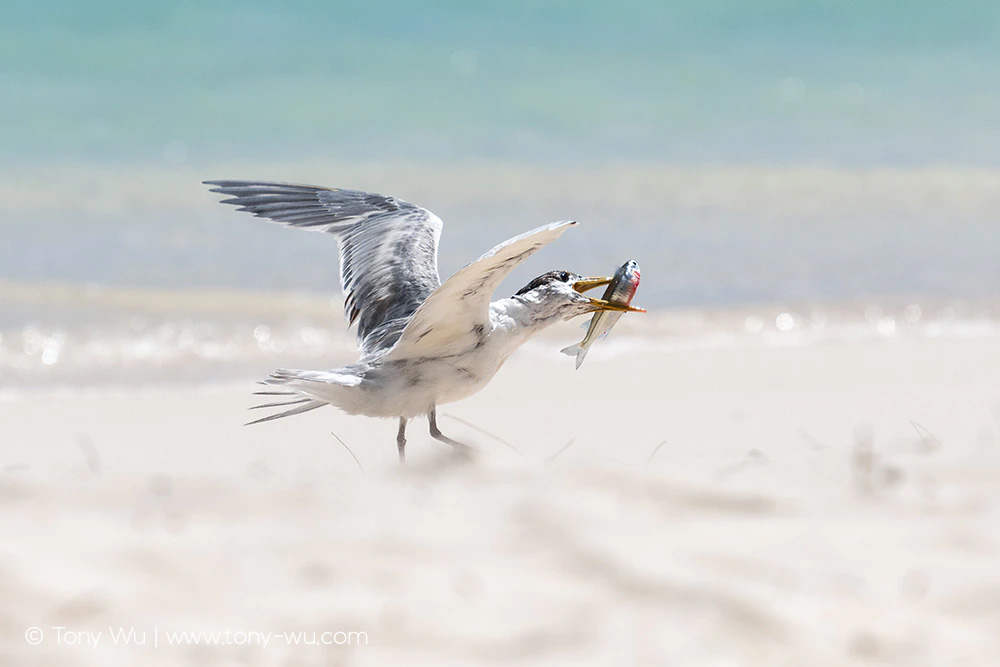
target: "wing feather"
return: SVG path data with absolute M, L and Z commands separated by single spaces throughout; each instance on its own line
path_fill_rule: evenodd
M 357 336 L 363 352 L 371 353 L 394 344 L 402 329 L 399 323 L 406 320 L 441 283 L 437 266 L 437 247 L 443 225 L 440 219 L 430 211 L 396 198 L 367 192 L 274 182 L 231 180 L 204 181 L 213 191 L 230 196 L 221 202 L 237 206 L 239 210 L 289 226 L 330 233 L 337 238 L 340 250 L 340 280 L 345 299 L 345 314 L 350 324 L 358 323 Z

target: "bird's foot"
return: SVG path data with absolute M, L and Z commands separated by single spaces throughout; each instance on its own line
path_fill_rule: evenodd
M 429 428 L 430 433 L 433 438 L 449 445 L 453 448 L 453 452 L 457 458 L 466 459 L 471 459 L 476 452 L 476 450 L 468 445 L 457 441 L 446 436 L 441 432 L 437 425 L 436 414 L 436 409 L 432 409 L 428 414 Z
M 470 459 L 474 457 L 478 450 L 466 444 L 457 441 L 439 433 L 432 436 L 441 442 L 442 442 L 451 446 L 453 455 L 457 458 L 464 459 Z

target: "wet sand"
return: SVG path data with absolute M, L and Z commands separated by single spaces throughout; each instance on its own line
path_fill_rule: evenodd
M 519 353 L 479 396 L 442 408 L 441 430 L 480 449 L 474 461 L 460 462 L 427 436 L 423 420 L 411 424 L 407 468 L 396 464 L 393 422 L 346 417 L 330 409 L 245 429 L 252 382 L 205 386 L 28 390 L 0 398 L 0 665 L 85 665 L 668 664 L 699 665 L 990 664 L 1000 652 L 1000 540 L 995 529 L 1000 511 L 1000 339 L 872 340 L 800 347 L 692 350 L 589 358 L 579 372 L 568 359 Z M 367 632 L 367 645 L 292 645 L 279 636 L 263 647 L 245 632 Z M 166 632 L 236 632 L 200 646 L 170 644 Z M 96 647 L 59 640 L 58 628 L 104 634 Z M 147 645 L 114 645 L 108 629 L 146 632 Z M 38 646 L 24 640 L 30 626 L 44 630 Z M 504 444 L 453 418 L 487 429 Z

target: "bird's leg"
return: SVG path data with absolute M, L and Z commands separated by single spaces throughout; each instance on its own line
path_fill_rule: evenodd
M 434 407 L 427 413 L 430 432 L 433 438 L 450 445 L 458 452 L 464 454 L 469 454 L 472 448 L 467 445 L 452 439 L 442 434 L 437 425 L 436 418 L 436 407 Z
M 405 429 L 407 421 L 405 417 L 399 417 L 399 426 L 396 440 L 400 465 L 405 464 L 405 446 L 406 442 L 405 433 Z

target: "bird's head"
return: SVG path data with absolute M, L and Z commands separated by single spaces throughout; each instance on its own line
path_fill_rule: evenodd
M 516 293 L 514 297 L 563 319 L 569 319 L 573 317 L 597 311 L 644 312 L 640 309 L 629 306 L 618 305 L 587 296 L 583 292 L 612 283 L 613 277 L 584 277 L 569 271 L 550 271 L 534 279 Z

